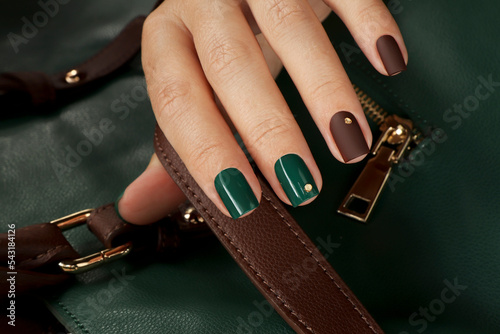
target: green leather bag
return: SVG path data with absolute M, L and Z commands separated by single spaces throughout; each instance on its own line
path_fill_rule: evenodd
M 287 74 L 281 73 L 278 82 L 306 137 L 323 176 L 324 186 L 321 195 L 309 206 L 289 210 L 329 261 L 387 333 L 500 333 L 500 253 L 498 243 L 500 236 L 500 194 L 498 137 L 500 82 L 498 27 L 499 2 L 494 0 L 478 2 L 456 0 L 430 1 L 390 0 L 388 4 L 403 33 L 409 54 L 408 72 L 392 78 L 383 77 L 372 68 L 356 46 L 343 24 L 333 15 L 324 23 L 352 81 L 389 113 L 411 119 L 426 139 L 407 158 L 395 167 L 368 223 L 363 225 L 335 212 L 365 165 L 343 165 L 332 157 Z M 57 112 L 45 115 L 5 118 L 0 122 L 1 230 L 5 231 L 9 222 L 21 227 L 112 201 L 145 167 L 153 151 L 154 117 L 148 100 L 133 99 L 132 93 L 146 86 L 138 57 L 126 72 L 85 97 L 62 106 Z M 64 290 L 47 293 L 42 297 L 51 312 L 72 333 L 293 333 L 286 323 L 264 303 L 264 299 L 221 246 L 214 242 L 171 262 L 160 262 L 150 258 L 124 259 L 77 276 L 76 282 Z M 74 2 L 58 0 L 57 12 L 30 31 L 26 24 L 40 19 L 40 13 L 46 10 L 41 2 L 12 2 L 1 12 L 0 71 L 37 70 L 53 73 L 83 61 L 107 44 L 131 18 L 150 9 L 153 2 L 130 1 L 125 4 L 119 0 Z M 80 254 L 97 251 L 101 244 L 83 226 L 64 233 Z M 102 131 L 102 137 L 84 156 L 76 148 L 93 131 Z M 100 129 L 104 121 L 109 131 Z M 374 136 L 379 132 L 373 123 Z M 16 110 L 1 112 L 15 114 Z

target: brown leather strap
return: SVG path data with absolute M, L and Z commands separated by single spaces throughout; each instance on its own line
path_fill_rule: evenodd
M 67 259 L 74 259 L 79 257 L 78 253 L 73 249 L 57 226 L 49 223 L 40 224 L 16 229 L 14 234 L 8 233 L 0 234 L 0 271 L 8 276 L 15 276 L 16 288 L 16 293 L 20 294 L 43 286 L 59 284 L 70 277 L 56 270 L 56 266 L 52 266 L 62 260 Z M 10 286 L 10 282 L 3 278 L 0 282 L 0 288 L 4 299 Z M 8 251 L 13 249 L 13 253 Z M 9 247 L 9 242 L 12 247 Z
M 110 203 L 94 210 L 89 217 L 87 221 L 87 225 L 92 232 L 102 243 L 107 248 L 115 247 L 126 242 L 131 241 L 133 236 L 141 235 L 140 239 L 144 239 L 141 232 L 145 230 L 151 230 L 151 226 L 141 226 L 129 224 L 124 221 L 117 215 L 114 207 L 114 203 Z M 149 243 L 152 240 L 148 240 Z
M 63 103 L 69 100 L 74 100 L 78 95 L 99 83 L 105 78 L 116 73 L 135 57 L 140 50 L 142 27 L 146 16 L 138 16 L 127 25 L 114 40 L 97 54 L 81 64 L 51 76 L 41 72 L 16 72 L 0 74 L 0 103 L 3 109 L 9 111 L 15 109 L 17 113 L 16 116 L 36 110 L 49 110 L 57 103 Z M 74 71 L 73 78 L 66 80 L 70 71 Z
M 66 80 L 66 76 L 69 71 L 64 71 L 54 76 L 54 84 L 57 90 L 61 92 L 66 90 L 84 86 L 90 82 L 94 82 L 103 78 L 113 73 L 122 67 L 132 59 L 140 50 L 141 44 L 142 27 L 146 17 L 144 16 L 138 16 L 125 26 L 118 36 L 113 39 L 107 46 L 94 56 L 83 63 L 70 70 L 76 70 L 79 80 L 69 84 Z
M 140 50 L 141 44 L 142 27 L 146 17 L 139 16 L 134 19 L 104 48 L 94 56 L 79 65 L 61 72 L 54 75 L 48 75 L 42 72 L 13 72 L 0 74 L 0 104 L 4 111 L 16 110 L 16 114 L 0 113 L 0 117 L 16 117 L 36 111 L 51 111 L 56 104 L 74 100 L 80 94 L 91 88 L 95 88 L 104 79 L 116 73 L 132 60 Z M 152 10 L 156 9 L 164 0 L 157 0 Z M 68 79 L 71 71 L 72 78 Z
M 16 276 L 16 293 L 20 294 L 38 289 L 43 287 L 57 285 L 71 277 L 59 269 L 58 263 L 63 260 L 76 259 L 80 257 L 66 239 L 57 225 L 49 223 L 43 223 L 16 229 L 14 234 L 4 233 L 0 235 L 0 274 Z M 179 214 L 164 219 L 148 226 L 139 226 L 126 223 L 117 215 L 113 203 L 94 209 L 87 221 L 87 226 L 103 244 L 105 249 L 115 247 L 132 241 L 134 252 L 145 251 L 164 257 L 170 257 L 176 254 L 182 249 L 191 248 L 192 244 L 204 240 L 213 235 L 206 224 L 198 221 L 195 223 L 187 221 Z M 0 282 L 1 298 L 5 298 L 10 285 L 9 281 L 3 278 Z M 9 242 L 11 242 L 14 247 L 9 248 Z
M 134 251 L 142 250 L 161 255 L 169 256 L 175 253 L 180 249 L 188 246 L 193 242 L 209 237 L 213 235 L 208 227 L 206 223 L 197 221 L 187 221 L 181 212 L 163 219 L 153 224 L 140 226 L 127 223 L 118 216 L 115 209 L 114 203 L 110 203 L 94 210 L 87 221 L 87 225 L 92 233 L 101 241 L 106 248 L 110 248 L 125 244 L 127 242 L 132 242 L 134 247 Z
M 30 247 L 16 248 L 16 268 L 28 270 L 32 268 L 38 267 L 68 258 L 75 258 L 79 256 L 77 252 L 72 247 L 65 238 L 61 231 L 56 225 L 48 223 L 42 223 L 42 224 L 24 227 L 16 230 L 15 244 L 20 245 L 26 245 Z M 2 248 L 6 247 L 8 241 L 3 234 L 0 238 L 0 244 Z
M 155 151 L 163 165 L 232 256 L 260 291 L 296 332 L 301 333 L 382 333 L 381 329 L 286 210 L 282 206 L 267 184 L 260 178 L 263 194 L 260 206 L 248 216 L 234 220 L 222 214 L 198 186 L 173 148 L 157 126 L 155 133 Z M 308 268 L 308 275 L 300 280 L 290 278 L 296 268 Z

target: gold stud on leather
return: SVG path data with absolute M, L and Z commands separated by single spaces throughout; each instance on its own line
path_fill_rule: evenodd
M 304 190 L 309 193 L 310 192 L 313 190 L 313 186 L 311 184 L 307 184 L 304 186 Z
M 186 223 L 195 224 L 203 223 L 205 222 L 203 217 L 199 214 L 192 204 L 189 204 L 185 209 L 183 215 L 183 217 Z
M 347 117 L 344 119 L 345 123 L 346 124 L 352 124 L 352 119 L 348 117 Z
M 69 84 L 75 83 L 80 81 L 80 77 L 78 72 L 75 68 L 67 73 L 65 77 L 65 81 Z

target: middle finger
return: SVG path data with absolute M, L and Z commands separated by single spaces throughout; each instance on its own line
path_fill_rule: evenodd
M 306 105 L 334 156 L 340 161 L 346 162 L 356 162 L 362 159 L 368 153 L 372 140 L 371 132 L 357 97 L 338 57 L 324 29 L 307 1 L 301 0 L 247 0 L 254 17 L 262 32 L 282 61 L 298 89 Z

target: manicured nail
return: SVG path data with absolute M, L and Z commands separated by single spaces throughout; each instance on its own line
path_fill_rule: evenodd
M 114 205 L 115 211 L 118 217 L 125 222 L 128 222 L 124 220 L 119 211 L 118 206 L 119 202 L 123 196 L 124 194 L 124 190 L 117 198 L 115 201 Z
M 333 115 L 330 122 L 330 130 L 338 148 L 345 162 L 348 162 L 368 153 L 370 151 L 360 127 L 355 116 L 348 111 L 340 111 Z
M 318 195 L 319 191 L 311 174 L 305 163 L 301 157 L 295 154 L 287 154 L 278 159 L 274 167 L 276 175 L 285 193 L 293 206 L 296 207 L 308 200 Z
M 396 41 L 391 35 L 386 35 L 379 38 L 376 43 L 379 54 L 386 69 L 389 75 L 392 76 L 399 74 L 407 69 L 402 53 Z
M 252 189 L 241 172 L 235 168 L 227 168 L 219 173 L 214 180 L 214 184 L 217 191 L 225 206 L 233 219 L 237 219 L 246 213 L 258 207 L 259 203 Z

